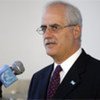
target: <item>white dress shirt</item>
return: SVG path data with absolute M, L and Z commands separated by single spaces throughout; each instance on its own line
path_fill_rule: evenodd
M 61 83 L 65 76 L 68 72 L 69 70 L 75 62 L 80 55 L 82 51 L 82 49 L 80 47 L 79 50 L 78 50 L 71 56 L 62 63 L 60 64 L 62 68 L 62 71 L 60 73 L 60 83 Z M 55 63 L 54 64 L 54 68 L 52 74 L 56 68 L 56 66 L 59 64 Z

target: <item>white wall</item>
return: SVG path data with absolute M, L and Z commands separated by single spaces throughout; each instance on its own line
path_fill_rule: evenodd
M 41 22 L 41 17 L 43 6 L 49 1 L 53 1 L 51 0 L 0 0 L 0 66 L 4 65 L 5 64 L 11 64 L 16 60 L 20 60 L 22 61 L 24 65 L 26 70 L 23 74 L 18 76 L 21 79 L 30 79 L 32 76 L 32 74 L 45 66 L 53 62 L 53 60 L 49 57 L 46 55 L 44 47 L 42 41 L 42 36 L 38 35 L 38 34 L 35 30 L 40 26 Z M 86 52 L 99 59 L 100 59 L 100 27 L 99 29 L 100 25 L 100 0 L 62 0 L 64 1 L 68 1 L 73 4 L 77 6 L 81 11 L 83 18 L 83 25 L 82 46 L 86 51 Z

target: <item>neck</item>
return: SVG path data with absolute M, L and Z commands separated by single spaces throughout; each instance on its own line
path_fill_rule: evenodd
M 53 57 L 54 61 L 58 64 L 61 64 L 62 63 L 71 56 L 76 52 L 78 51 L 80 47 L 74 50 L 70 50 L 72 51 L 69 53 L 63 54 L 65 55 L 60 55 Z

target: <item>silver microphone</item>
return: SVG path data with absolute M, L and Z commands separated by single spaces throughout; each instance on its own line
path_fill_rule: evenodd
M 20 61 L 15 61 L 11 66 L 11 68 L 13 71 L 15 75 L 19 75 L 23 73 L 25 70 L 23 63 Z

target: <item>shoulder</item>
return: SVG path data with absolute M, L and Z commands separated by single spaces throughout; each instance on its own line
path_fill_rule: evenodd
M 93 76 L 100 77 L 100 60 L 97 59 L 88 54 L 86 54 L 86 63 L 87 61 L 86 66 L 87 66 L 86 69 L 90 72 L 91 72 Z M 100 79 L 99 78 L 99 80 L 100 80 Z
M 100 66 L 100 60 L 97 59 L 89 55 L 87 55 L 87 59 L 89 64 L 93 65 L 97 65 Z
M 86 69 L 87 72 L 91 72 L 96 73 L 99 71 L 100 74 L 100 60 L 97 59 L 88 54 L 83 50 L 82 49 L 82 54 L 80 56 L 77 61 L 77 66 L 80 65 L 80 69 Z
M 53 69 L 54 64 L 51 64 L 47 66 L 33 74 L 32 78 L 39 78 L 44 76 L 51 72 Z
M 81 60 L 85 60 L 88 64 L 95 65 L 95 64 L 100 66 L 100 60 L 97 59 L 88 54 L 82 49 L 81 59 L 82 57 L 83 59 Z

